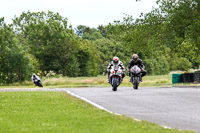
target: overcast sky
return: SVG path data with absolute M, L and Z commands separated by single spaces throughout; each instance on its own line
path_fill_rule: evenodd
M 32 12 L 45 11 L 53 11 L 54 13 L 58 12 L 61 16 L 68 18 L 68 23 L 72 25 L 74 29 L 77 25 L 83 25 L 91 27 L 97 28 L 98 25 L 107 25 L 110 21 L 111 23 L 115 20 L 122 20 L 125 15 L 124 14 L 132 15 L 134 19 L 135 18 L 138 18 L 141 12 L 146 13 L 151 11 L 152 7 L 157 7 L 156 2 L 156 0 L 142 0 L 138 2 L 135 1 L 137 0 L 0 0 L 0 17 L 4 17 L 7 24 L 12 22 L 12 20 L 16 14 L 17 17 L 20 16 L 23 11 L 27 12 L 28 10 Z

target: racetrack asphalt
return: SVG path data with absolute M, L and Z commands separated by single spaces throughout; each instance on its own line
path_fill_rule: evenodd
M 69 88 L 47 89 L 39 88 L 33 89 L 0 89 L 0 91 L 61 91 L 65 90 L 73 94 L 77 95 L 86 99 L 101 106 L 110 111 L 116 113 L 129 116 L 135 119 L 144 120 L 158 124 L 165 127 L 176 128 L 182 130 L 192 130 L 200 132 L 200 87 L 171 87 L 167 88 L 157 87 L 141 87 L 137 90 L 135 90 L 131 87 L 121 87 L 120 85 L 117 91 L 112 91 L 112 87 L 107 87 L 99 88 L 101 87 L 83 88 Z
M 151 87 L 141 87 L 137 90 L 135 90 L 131 87 L 119 87 L 117 91 L 112 91 L 111 87 L 103 88 L 72 88 L 68 89 L 70 92 L 85 98 L 115 113 L 129 116 L 135 119 L 144 120 L 158 124 L 165 127 L 176 128 L 182 130 L 192 130 L 200 132 L 200 87 L 171 87 L 167 88 Z

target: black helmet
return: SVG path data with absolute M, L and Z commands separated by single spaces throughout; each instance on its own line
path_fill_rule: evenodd
M 118 57 L 113 57 L 113 61 L 114 63 L 118 63 L 119 59 Z
M 136 61 L 137 61 L 139 57 L 138 56 L 137 54 L 133 54 L 132 57 L 133 60 Z

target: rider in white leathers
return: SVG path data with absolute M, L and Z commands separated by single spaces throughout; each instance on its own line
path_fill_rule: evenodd
M 36 84 L 37 84 L 38 81 L 40 81 L 40 77 L 35 74 L 33 74 L 31 78 L 33 83 Z
M 118 57 L 113 57 L 113 61 L 110 62 L 107 68 L 108 78 L 108 83 L 110 83 L 110 71 L 111 67 L 115 65 L 119 65 L 121 67 L 122 71 L 122 82 L 124 77 L 125 77 L 125 68 L 123 64 L 119 59 Z

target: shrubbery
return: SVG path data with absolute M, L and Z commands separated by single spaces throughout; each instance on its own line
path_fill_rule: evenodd
M 145 68 L 147 70 L 147 74 L 152 75 L 161 75 L 168 74 L 169 72 L 169 65 L 165 57 L 159 57 L 161 58 L 152 59 L 148 59 L 144 60 Z
M 181 57 L 181 58 L 176 57 L 172 59 L 169 64 L 170 64 L 170 70 L 174 71 L 176 70 L 185 71 L 189 71 L 187 70 L 191 69 L 192 65 L 192 63 L 185 58 Z
M 161 58 L 151 59 L 146 59 L 145 58 L 144 63 L 146 67 L 145 69 L 147 70 L 147 74 L 152 75 L 161 75 L 168 74 L 170 70 L 171 71 L 179 70 L 182 71 L 187 71 L 192 68 L 192 63 L 187 60 L 187 59 L 182 57 L 180 58 L 176 57 L 171 59 L 169 62 L 169 64 L 165 57 L 159 57 Z

